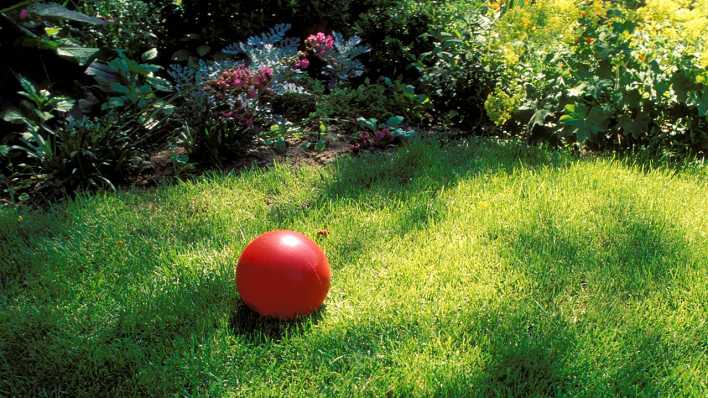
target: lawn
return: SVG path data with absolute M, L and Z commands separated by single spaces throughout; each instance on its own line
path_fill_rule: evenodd
M 280 166 L 228 174 L 217 174 L 154 189 L 86 196 L 42 212 L 0 211 L 0 395 L 132 396 L 136 395 L 241 396 L 706 396 L 708 365 L 706 310 L 708 303 L 708 173 L 705 166 L 681 169 L 633 164 L 608 158 L 578 159 L 566 153 L 510 143 L 476 141 L 460 144 L 415 143 L 394 153 L 343 158 L 328 166 Z M 300 230 L 317 240 L 328 254 L 333 271 L 332 289 L 324 307 L 314 315 L 290 324 L 261 320 L 240 305 L 234 284 L 234 265 L 243 247 L 258 234 L 277 227 Z

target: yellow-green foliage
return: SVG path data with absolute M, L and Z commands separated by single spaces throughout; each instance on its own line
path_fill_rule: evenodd
M 511 119 L 512 113 L 515 110 L 521 105 L 523 98 L 523 93 L 519 90 L 512 90 L 511 95 L 502 89 L 497 87 L 488 97 L 484 105 L 488 116 L 497 126 L 501 126 Z
M 547 0 L 512 8 L 505 13 L 496 23 L 492 33 L 491 48 L 501 52 L 502 60 L 508 65 L 514 65 L 529 51 L 550 52 L 558 45 L 570 45 L 574 40 L 574 34 L 581 11 L 575 0 Z M 498 4 L 492 3 L 490 7 L 494 10 Z
M 703 68 L 708 68 L 708 49 L 706 45 L 706 37 L 708 37 L 708 0 L 647 0 L 645 6 L 637 11 L 640 21 L 638 39 L 644 37 L 667 40 L 670 44 L 685 46 L 687 52 L 695 54 L 698 58 L 698 64 Z
M 506 87 L 519 85 L 519 73 L 521 69 L 529 68 L 537 71 L 546 67 L 542 61 L 546 55 L 561 51 L 568 52 L 575 40 L 578 23 L 582 10 L 574 0 L 547 0 L 510 8 L 502 16 L 497 19 L 491 31 L 491 36 L 488 42 L 488 62 L 492 65 L 500 66 L 502 71 L 500 85 Z M 497 125 L 503 125 L 510 119 L 512 114 L 523 103 L 524 95 L 520 92 L 510 94 L 503 90 L 497 89 L 489 95 L 485 102 L 485 108 L 490 119 Z M 494 13 L 498 13 L 503 2 L 490 2 L 490 8 Z
M 634 31 L 627 30 L 625 39 L 634 48 L 633 55 L 638 62 L 643 63 L 655 60 L 667 74 L 687 65 L 679 65 L 679 59 L 688 56 L 694 68 L 703 68 L 705 72 L 692 75 L 700 85 L 708 81 L 708 47 L 705 42 L 708 35 L 708 0 L 647 0 L 640 8 L 632 9 L 617 2 L 598 0 L 541 0 L 512 5 L 509 0 L 497 0 L 488 4 L 490 12 L 495 18 L 488 42 L 488 63 L 498 67 L 501 72 L 498 82 L 506 91 L 496 90 L 490 94 L 484 104 L 489 116 L 496 124 L 503 124 L 524 102 L 521 97 L 517 102 L 508 93 L 508 87 L 530 84 L 540 93 L 548 82 L 537 76 L 550 76 L 549 71 L 559 68 L 561 63 L 548 62 L 549 56 L 561 54 L 571 58 L 580 42 L 599 39 L 583 37 L 583 30 L 580 22 L 595 21 L 599 24 L 607 22 L 608 11 L 611 7 L 622 11 L 622 19 L 637 25 Z M 672 94 L 666 91 L 667 98 Z M 556 74 L 564 72 L 557 69 Z

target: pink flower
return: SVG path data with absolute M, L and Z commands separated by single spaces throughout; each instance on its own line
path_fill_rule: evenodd
M 271 80 L 273 76 L 273 69 L 269 67 L 266 66 L 259 68 L 258 73 L 253 82 L 256 87 L 261 88 L 265 87 Z
M 304 70 L 308 69 L 310 62 L 308 58 L 304 57 L 299 59 L 298 60 L 294 65 L 294 67 L 295 69 Z
M 242 65 L 235 68 L 225 70 L 215 79 L 207 82 L 206 87 L 214 91 L 216 95 L 222 96 L 228 94 L 245 94 L 249 97 L 254 99 L 264 92 L 268 92 L 268 86 L 271 82 L 273 77 L 273 69 L 269 67 L 262 67 L 257 70 L 252 70 Z
M 273 73 L 273 69 L 269 67 L 265 66 L 259 69 L 259 74 L 268 78 L 268 79 L 272 78 Z
M 28 17 L 29 19 L 29 13 L 28 9 L 24 8 L 19 12 L 19 19 L 22 20 L 26 20 Z
M 315 52 L 318 56 L 322 57 L 334 47 L 334 37 L 331 35 L 327 35 L 321 31 L 316 34 L 308 36 L 305 42 L 308 48 Z

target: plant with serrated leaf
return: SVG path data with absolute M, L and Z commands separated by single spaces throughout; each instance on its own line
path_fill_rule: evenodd
M 486 103 L 487 115 L 506 131 L 521 132 L 530 140 L 544 140 L 558 144 L 568 144 L 588 149 L 647 150 L 657 155 L 670 157 L 680 154 L 704 154 L 708 149 L 708 54 L 705 48 L 706 10 L 694 5 L 679 5 L 677 1 L 653 2 L 600 2 L 587 0 L 579 2 L 532 2 L 509 10 L 501 16 L 497 15 L 491 44 L 500 47 L 488 59 L 494 64 L 503 63 L 496 90 L 491 91 Z M 529 21 L 544 21 L 533 25 L 539 28 L 529 29 Z
M 192 156 L 200 160 L 219 165 L 226 158 L 237 155 L 253 142 L 255 137 L 270 126 L 284 122 L 283 115 L 274 111 L 274 103 L 288 95 L 311 96 L 306 88 L 314 85 L 308 75 L 308 52 L 317 48 L 314 52 L 322 61 L 326 78 L 334 84 L 338 81 L 362 75 L 364 66 L 355 58 L 368 51 L 357 37 L 345 41 L 338 33 L 334 36 L 318 35 L 324 46 L 316 47 L 308 38 L 306 42 L 307 52 L 299 51 L 300 40 L 286 37 L 291 25 L 281 24 L 264 33 L 250 37 L 246 41 L 228 46 L 222 52 L 232 58 L 227 61 L 210 62 L 200 61 L 193 66 L 171 66 L 169 73 L 173 81 L 177 98 L 182 103 L 175 115 L 182 128 L 183 142 Z
M 364 65 L 357 58 L 369 52 L 370 48 L 362 44 L 361 37 L 355 36 L 345 39 L 339 32 L 333 32 L 334 44 L 332 50 L 325 53 L 322 57 L 326 64 L 324 71 L 327 76 L 334 82 L 347 80 L 361 76 L 365 70 Z
M 246 41 L 227 46 L 223 51 L 224 54 L 231 56 L 242 56 L 246 58 L 248 64 L 256 68 L 266 66 L 274 69 L 274 72 L 279 73 L 287 69 L 291 69 L 289 65 L 282 60 L 292 58 L 298 54 L 299 40 L 295 38 L 287 38 L 286 34 L 292 26 L 288 24 L 278 24 L 265 33 L 249 37 Z

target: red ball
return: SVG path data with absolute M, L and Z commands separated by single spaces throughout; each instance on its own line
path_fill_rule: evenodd
M 269 232 L 259 236 L 246 247 L 239 260 L 236 271 L 236 284 L 242 300 L 247 306 L 261 315 L 287 320 L 312 313 L 320 307 L 326 298 L 330 286 L 331 272 L 326 256 L 318 245 L 302 233 L 281 230 Z

